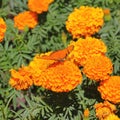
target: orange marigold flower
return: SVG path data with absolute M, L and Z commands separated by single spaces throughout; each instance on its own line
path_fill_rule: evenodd
M 102 9 L 97 7 L 97 8 L 86 6 L 81 6 L 79 9 L 75 8 L 73 12 L 69 15 L 68 20 L 66 22 L 66 27 L 68 31 L 72 34 L 73 38 L 78 38 L 82 36 L 90 36 L 94 34 L 100 30 L 101 26 L 103 26 L 104 20 L 103 21 L 104 14 Z
M 1 43 L 4 37 L 4 35 L 6 31 L 6 24 L 3 19 L 4 18 L 0 18 L 0 41 Z
M 49 55 L 51 52 L 43 54 L 37 54 L 30 63 L 29 65 L 31 74 L 32 74 L 32 78 L 34 85 L 41 86 L 42 83 L 41 82 L 40 77 L 42 72 L 46 70 L 49 66 L 50 65 L 54 63 L 55 61 L 54 60 L 50 60 L 42 59 L 42 56 L 47 55 Z
M 47 11 L 49 6 L 54 0 L 41 0 L 43 1 L 39 0 L 35 1 L 37 0 L 28 0 L 28 6 L 30 10 L 39 14 L 43 12 L 46 12 Z
M 95 54 L 105 54 L 107 50 L 107 48 L 103 41 L 100 39 L 98 39 L 90 37 L 86 37 L 85 39 L 79 38 L 76 42 L 74 41 L 71 42 L 70 45 L 74 45 L 74 48 L 68 56 L 70 60 L 74 62 L 78 65 L 80 66 L 84 66 L 86 62 L 86 60 L 90 57 Z
M 82 79 L 82 77 L 81 73 L 79 69 L 73 62 L 69 61 L 58 61 L 48 67 L 46 70 L 41 73 L 41 75 L 40 79 L 42 83 L 41 86 L 49 90 L 56 92 L 68 92 L 74 89 L 77 85 L 81 83 Z
M 112 65 L 113 67 L 111 60 L 107 57 L 103 55 L 94 55 L 91 57 L 87 59 L 89 60 L 87 60 L 85 65 L 83 69 L 83 73 L 86 74 L 87 77 L 93 80 L 99 81 L 102 80 L 100 81 L 104 80 L 109 79 L 110 75 L 112 72 L 113 68 Z
M 99 103 L 95 104 L 96 114 L 96 115 L 100 120 L 104 120 L 104 118 L 105 118 L 110 115 L 110 114 L 115 112 L 116 110 L 116 109 L 115 105 L 114 105 L 107 101 L 102 102 L 104 103 Z
M 107 9 L 103 9 L 104 15 L 104 21 L 110 21 L 111 19 L 110 9 L 106 8 Z
M 105 15 L 109 15 L 110 13 L 110 9 L 103 9 L 103 11 Z
M 14 88 L 18 90 L 26 89 L 30 87 L 33 83 L 31 77 L 31 73 L 29 71 L 29 67 L 22 67 L 21 69 L 20 67 L 18 71 L 17 71 L 13 69 L 11 69 L 11 77 L 9 81 L 9 84 Z
M 20 30 L 24 30 L 25 27 L 32 28 L 34 28 L 38 23 L 38 15 L 34 12 L 29 11 L 25 11 L 21 13 L 20 13 L 16 16 L 14 18 L 14 26 L 18 28 Z
M 108 100 L 115 104 L 118 103 L 120 103 L 120 76 L 111 76 L 108 80 L 104 81 L 103 80 L 98 88 L 98 90 L 101 94 L 101 96 L 104 100 Z
M 109 116 L 104 119 L 105 120 L 120 120 L 120 119 L 117 115 L 113 114 L 110 114 Z
M 88 119 L 90 112 L 88 108 L 84 110 L 84 117 L 87 117 Z

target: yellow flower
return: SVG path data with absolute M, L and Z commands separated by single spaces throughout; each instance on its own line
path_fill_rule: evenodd
M 66 22 L 66 27 L 68 31 L 72 34 L 73 38 L 78 38 L 82 36 L 90 36 L 98 32 L 103 25 L 104 21 L 103 22 L 104 13 L 102 9 L 97 7 L 97 8 L 86 6 L 81 6 L 79 9 L 75 8 L 73 12 L 68 16 L 68 20 Z
M 11 79 L 10 77 L 9 83 L 12 87 L 18 90 L 23 90 L 29 88 L 33 83 L 31 77 L 31 73 L 29 71 L 29 67 L 22 67 L 21 69 L 20 67 L 18 71 L 17 71 L 13 69 L 11 69 Z
M 105 120 L 120 120 L 120 119 L 117 115 L 113 114 L 110 114 L 109 116 L 104 119 Z
M 42 84 L 40 85 L 43 87 L 49 90 L 56 92 L 68 92 L 74 89 L 77 85 L 81 83 L 82 79 L 82 77 L 81 73 L 79 69 L 75 64 L 70 61 L 58 61 L 54 63 L 49 66 L 46 70 L 41 73 L 41 77 L 39 78 Z
M 83 72 L 87 77 L 93 80 L 100 81 L 109 79 L 110 75 L 111 74 L 113 69 L 111 60 L 107 57 L 103 55 L 95 55 L 91 57 L 87 60 L 85 66 L 84 64 Z
M 120 103 L 120 76 L 111 76 L 108 80 L 104 81 L 103 80 L 98 88 L 98 90 L 101 94 L 101 97 L 105 100 L 109 100 L 111 102 L 115 104 L 118 103 Z
M 90 57 L 95 54 L 105 54 L 107 50 L 107 48 L 103 41 L 100 39 L 98 39 L 90 37 L 86 37 L 85 39 L 79 38 L 76 42 L 74 41 L 71 42 L 70 45 L 74 45 L 74 48 L 68 56 L 69 59 L 74 62 L 78 65 L 80 66 L 84 66 L 86 62 L 86 60 Z
M 0 18 L 0 41 L 1 43 L 4 37 L 4 35 L 6 31 L 6 24 L 3 19 L 4 18 Z
M 41 0 L 43 1 L 39 0 L 35 1 L 37 0 L 28 0 L 28 6 L 31 11 L 35 12 L 41 14 L 39 13 L 46 12 L 47 11 L 49 6 L 54 0 Z
M 29 11 L 25 11 L 21 13 L 20 13 L 14 17 L 14 26 L 16 27 L 20 30 L 24 30 L 25 27 L 32 28 L 34 28 L 38 23 L 38 17 L 36 13 L 34 12 Z
M 103 102 L 95 104 L 96 114 L 96 115 L 100 120 L 104 120 L 104 118 L 105 118 L 116 111 L 116 109 L 115 105 L 114 105 L 107 101 L 105 101 L 102 103 Z

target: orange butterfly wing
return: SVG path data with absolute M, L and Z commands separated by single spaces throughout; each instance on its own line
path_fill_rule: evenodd
M 64 60 L 69 53 L 73 50 L 74 46 L 72 45 L 70 46 L 69 46 L 66 48 L 62 50 L 60 50 L 53 52 L 48 56 L 43 56 L 42 59 L 53 60 L 59 61 Z
M 74 46 L 72 45 L 70 46 L 69 46 L 66 48 L 68 52 L 68 55 L 74 48 Z

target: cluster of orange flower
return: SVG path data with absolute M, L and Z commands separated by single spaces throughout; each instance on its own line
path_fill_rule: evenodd
M 41 86 L 49 90 L 51 90 L 57 92 L 66 92 L 70 91 L 75 88 L 78 84 L 80 84 L 82 80 L 82 76 L 80 71 L 78 67 L 72 62 L 67 60 L 65 61 L 60 61 L 62 62 L 51 60 L 44 59 L 41 57 L 45 55 L 43 54 L 39 55 L 36 55 L 33 60 L 33 61 L 30 62 L 29 66 L 23 67 L 18 70 L 19 71 L 13 70 L 11 70 L 11 77 L 9 82 L 11 86 L 17 89 L 17 90 L 26 89 L 30 87 L 32 85 Z M 50 54 L 49 52 L 48 55 Z
M 6 33 L 6 24 L 4 20 L 2 19 L 4 18 L 0 18 L 0 42 L 2 42 L 4 37 L 5 31 Z
M 74 48 L 68 56 L 69 59 L 76 64 L 76 65 L 81 66 L 83 67 L 83 71 L 82 72 L 89 78 L 93 80 L 100 81 L 106 80 L 109 79 L 110 76 L 112 72 L 113 68 L 113 66 L 111 60 L 107 57 L 105 55 L 106 51 L 107 53 L 107 48 L 106 46 L 101 39 L 98 39 L 90 37 L 86 37 L 85 39 L 81 38 L 79 38 L 76 42 L 74 41 L 71 42 L 70 45 L 74 45 Z
M 29 10 L 27 11 L 23 11 L 25 12 L 20 13 L 14 17 L 14 26 L 18 28 L 20 30 L 24 30 L 26 26 L 27 27 L 30 28 L 34 28 L 38 23 L 38 14 L 43 13 L 41 12 L 45 12 L 47 11 L 49 6 L 54 0 L 42 0 L 42 3 L 41 0 L 36 0 L 38 1 L 34 0 L 28 0 L 28 6 Z M 4 35 L 6 31 L 6 24 L 3 19 L 4 18 L 0 18 L 0 42 L 2 42 L 4 37 Z
M 21 13 L 20 13 L 14 17 L 14 26 L 18 28 L 20 30 L 24 30 L 26 26 L 27 27 L 30 28 L 34 28 L 38 23 L 38 14 L 42 14 L 40 13 L 45 12 L 47 11 L 49 6 L 54 0 L 42 0 L 42 3 L 41 0 L 36 0 L 38 1 L 34 0 L 28 0 L 28 7 L 30 11 L 25 11 Z
M 119 90 L 120 82 L 120 76 L 111 76 L 113 69 L 113 65 L 110 59 L 105 55 L 107 51 L 107 47 L 106 46 L 102 41 L 101 39 L 97 39 L 89 36 L 96 34 L 95 33 L 99 31 L 103 24 L 104 23 L 103 20 L 104 15 L 109 14 L 111 14 L 110 13 L 109 9 L 105 10 L 103 10 L 100 8 L 95 8 L 86 6 L 82 6 L 78 9 L 75 9 L 69 16 L 67 21 L 66 22 L 66 27 L 68 31 L 72 34 L 73 38 L 78 38 L 76 42 L 75 41 L 71 41 L 70 45 L 74 45 L 74 49 L 72 51 L 68 56 L 69 59 L 77 65 L 80 66 L 84 67 L 83 68 L 82 72 L 90 79 L 91 79 L 101 83 L 100 84 L 98 87 L 98 90 L 100 93 L 103 100 L 109 101 L 115 104 L 120 103 L 120 88 Z M 103 103 L 99 103 L 96 108 L 96 116 L 101 120 L 111 120 L 115 119 L 116 120 L 120 120 L 114 113 L 115 108 L 107 102 Z M 84 37 L 84 39 L 82 38 L 79 37 Z
M 49 90 L 51 90 L 55 92 L 68 92 L 72 90 L 79 85 L 82 81 L 82 76 L 81 71 L 78 67 L 83 67 L 82 72 L 90 79 L 91 79 L 101 83 L 98 87 L 98 91 L 101 93 L 101 97 L 105 100 L 107 100 L 115 104 L 120 102 L 120 88 L 119 90 L 120 82 L 120 76 L 111 76 L 113 70 L 113 66 L 111 60 L 105 55 L 107 51 L 107 47 L 101 39 L 90 37 L 92 35 L 99 31 L 103 24 L 103 19 L 104 13 L 102 9 L 100 8 L 96 8 L 85 6 L 81 6 L 80 9 L 76 9 L 71 13 L 66 22 L 66 27 L 69 32 L 73 35 L 73 38 L 80 38 L 75 42 L 76 41 L 71 41 L 69 45 L 69 46 L 73 46 L 70 51 L 68 48 L 71 48 L 69 47 L 65 49 L 53 52 L 49 52 L 44 54 L 36 55 L 29 65 L 25 67 L 20 68 L 18 71 L 14 70 L 11 70 L 11 77 L 9 82 L 11 86 L 17 89 L 18 90 L 26 89 L 30 87 L 32 85 L 41 86 Z M 46 2 L 47 6 L 43 7 L 44 2 L 43 3 L 39 2 L 36 3 L 35 0 L 29 0 L 28 4 L 29 8 L 33 11 L 32 14 L 29 18 L 31 18 L 31 21 L 27 21 L 27 23 L 31 23 L 29 27 L 33 28 L 33 26 L 37 24 L 37 20 L 36 13 L 41 13 L 42 11 L 46 11 L 48 8 L 48 4 L 50 4 L 53 0 Z M 105 103 L 106 106 L 110 106 L 109 110 L 108 111 L 109 115 L 107 114 L 106 120 L 110 119 L 111 120 L 117 117 L 113 114 L 113 110 L 111 106 L 107 103 Z M 96 108 L 96 116 L 102 120 L 103 119 L 99 117 L 104 116 L 104 112 L 106 108 L 104 110 L 104 105 L 102 105 L 103 109 L 103 111 L 98 110 L 99 106 L 99 104 Z M 21 23 L 17 22 L 16 26 L 22 29 Z M 35 10 L 35 4 L 37 7 L 39 3 L 42 7 Z M 18 21 L 22 21 L 22 20 L 18 18 Z M 84 39 L 79 37 L 84 37 L 82 36 L 86 37 Z M 30 17 L 33 16 L 33 20 L 32 17 Z
M 98 39 L 90 37 L 86 37 L 85 39 L 81 38 L 80 38 L 75 42 L 76 41 L 71 41 L 70 45 L 74 45 L 74 50 L 72 51 L 71 52 L 68 57 L 74 62 L 78 65 L 80 66 L 84 66 L 86 62 L 86 61 L 90 56 L 91 58 L 94 54 L 98 54 L 96 55 L 100 54 L 101 55 L 106 53 L 107 52 L 107 48 L 103 41 L 100 39 Z
M 120 88 L 119 90 L 120 82 L 120 76 L 111 76 L 113 69 L 113 65 L 111 61 L 105 54 L 107 51 L 107 49 L 105 45 L 102 41 L 102 40 L 90 37 L 86 37 L 85 39 L 81 38 L 80 38 L 75 42 L 76 41 L 71 41 L 70 45 L 74 45 L 74 48 L 68 56 L 69 59 L 77 65 L 80 66 L 84 67 L 83 68 L 82 72 L 89 78 L 98 82 L 100 82 L 100 85 L 98 86 L 98 90 L 101 94 L 101 97 L 105 100 L 107 100 L 115 104 L 120 103 Z

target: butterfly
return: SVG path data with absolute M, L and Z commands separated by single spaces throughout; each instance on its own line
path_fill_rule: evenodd
M 65 59 L 67 59 L 65 58 L 69 55 L 67 54 L 71 54 L 70 53 L 74 48 L 74 46 L 72 45 L 70 46 L 67 47 L 67 48 L 60 50 L 55 51 L 53 52 L 48 56 L 46 55 L 42 56 L 42 59 L 51 60 L 59 61 L 63 61 Z

